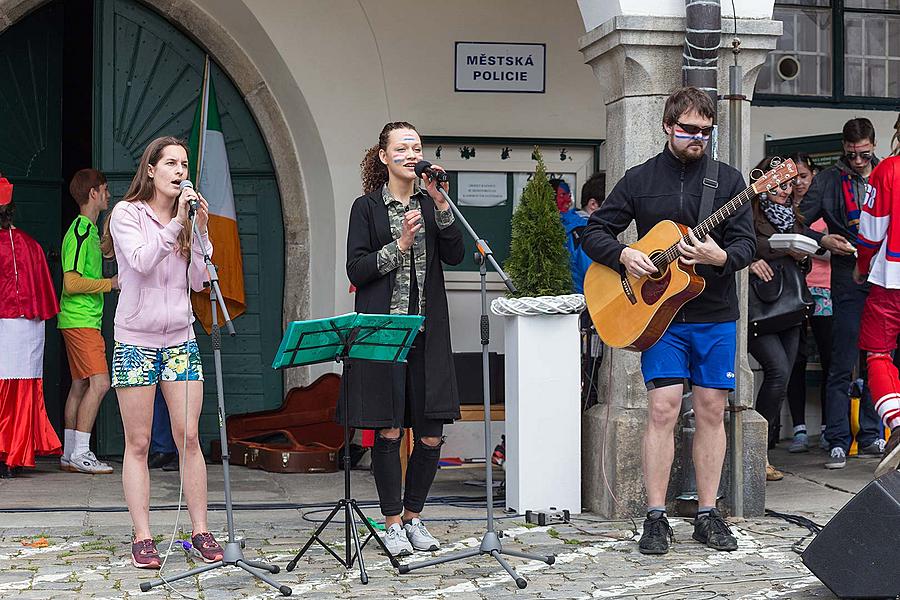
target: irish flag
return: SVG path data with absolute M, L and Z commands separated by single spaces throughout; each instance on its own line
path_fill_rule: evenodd
M 212 261 L 217 266 L 220 288 L 231 318 L 235 318 L 246 311 L 242 259 L 229 166 L 213 84 L 210 75 L 210 61 L 206 56 L 201 96 L 196 111 L 189 141 L 191 178 L 199 192 L 209 203 L 209 236 L 214 246 Z M 211 326 L 211 309 L 208 291 L 200 293 L 192 292 L 193 309 L 197 318 L 209 333 Z M 218 320 L 220 325 L 225 323 L 219 310 Z

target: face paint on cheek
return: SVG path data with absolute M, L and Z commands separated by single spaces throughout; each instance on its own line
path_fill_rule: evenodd
M 392 155 L 392 162 L 395 164 L 401 164 L 406 161 L 405 160 L 405 153 L 396 153 Z
M 677 139 L 691 140 L 702 141 L 709 141 L 709 136 L 704 136 L 699 134 L 697 135 L 681 134 L 675 133 L 674 136 Z

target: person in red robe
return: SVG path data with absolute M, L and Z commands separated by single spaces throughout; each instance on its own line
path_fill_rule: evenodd
M 14 205 L 12 201 L 12 185 L 0 175 L 0 340 L 4 341 L 0 355 L 0 477 L 8 477 L 21 467 L 34 467 L 36 455 L 61 455 L 61 443 L 50 423 L 45 410 L 43 390 L 43 360 L 46 320 L 59 313 L 59 305 L 42 248 L 33 238 L 13 226 Z

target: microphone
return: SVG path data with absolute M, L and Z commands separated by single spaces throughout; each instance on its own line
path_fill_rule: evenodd
M 414 169 L 417 176 L 421 178 L 423 173 L 427 174 L 432 179 L 438 182 L 447 182 L 449 178 L 446 172 L 438 170 L 432 168 L 432 164 L 428 161 L 422 160 L 417 162 Z
M 185 189 L 194 189 L 193 183 L 189 180 L 185 179 L 180 182 L 179 187 L 182 194 Z M 192 213 L 197 210 L 197 199 L 196 198 L 189 200 L 190 209 Z

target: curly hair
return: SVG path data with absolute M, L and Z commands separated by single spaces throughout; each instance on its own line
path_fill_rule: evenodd
M 379 150 L 386 150 L 389 136 L 392 131 L 398 129 L 409 129 L 417 131 L 413 125 L 407 122 L 399 121 L 387 123 L 380 133 L 378 143 L 367 150 L 360 164 L 361 176 L 363 187 L 363 192 L 367 194 L 381 188 L 388 180 L 388 173 L 387 166 L 379 159 Z

